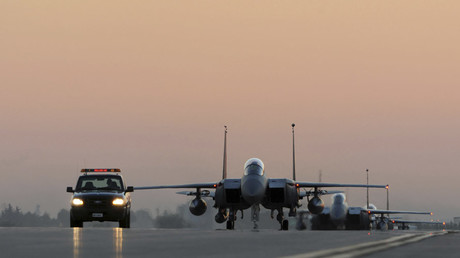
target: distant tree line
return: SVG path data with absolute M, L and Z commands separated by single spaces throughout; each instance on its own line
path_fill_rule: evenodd
M 434 224 L 416 224 L 417 228 L 417 229 L 426 230 L 438 230 L 447 229 L 456 230 L 460 229 L 460 224 L 457 224 L 453 222 L 446 222 L 446 225 Z M 412 224 L 409 224 L 409 228 L 410 226 Z
M 58 213 L 56 218 L 51 218 L 47 212 L 40 216 L 39 205 L 34 213 L 29 212 L 23 213 L 19 207 L 13 207 L 10 203 L 2 209 L 0 216 L 0 227 L 54 227 L 65 226 L 69 224 L 69 212 L 63 209 Z
M 0 227 L 70 227 L 70 212 L 66 209 L 61 209 L 57 214 L 56 218 L 52 218 L 46 211 L 42 215 L 38 205 L 35 212 L 24 212 L 17 206 L 13 207 L 10 203 L 6 205 L 3 205 L 0 215 Z M 139 210 L 135 211 L 131 210 L 131 227 L 164 228 L 182 228 L 192 226 L 184 218 L 183 214 L 179 209 L 175 212 L 164 211 L 160 214 L 158 210 L 155 219 L 148 210 Z M 93 222 L 89 224 L 85 224 L 85 226 L 94 227 L 113 227 L 115 223 L 105 222 Z
M 135 211 L 131 209 L 131 227 L 136 228 L 200 228 L 204 229 L 225 228 L 225 224 L 218 224 L 214 222 L 215 209 L 209 209 L 201 216 L 193 216 L 188 210 L 188 204 L 178 205 L 175 212 L 165 210 L 161 211 L 157 208 L 155 216 L 148 210 L 144 209 Z M 56 218 L 52 218 L 47 212 L 41 213 L 38 205 L 35 212 L 23 212 L 18 206 L 14 207 L 10 204 L 6 205 L 2 205 L 2 209 L 0 213 L 0 227 L 70 227 L 70 212 L 66 209 L 61 209 L 57 214 Z M 279 225 L 277 221 L 271 218 L 268 211 L 261 212 L 259 224 L 260 228 L 277 228 Z M 237 228 L 252 228 L 252 223 L 249 217 L 241 218 L 241 213 L 238 211 Z M 113 227 L 118 224 L 115 222 L 94 222 L 90 223 L 85 223 L 85 227 Z M 416 228 L 423 229 L 437 230 L 445 228 L 443 226 L 439 225 L 419 224 Z M 450 222 L 445 224 L 447 229 L 460 229 L 460 224 Z

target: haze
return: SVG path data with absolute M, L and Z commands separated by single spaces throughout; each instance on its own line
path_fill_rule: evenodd
M 228 145 L 229 177 L 241 177 L 243 163 L 250 157 L 261 158 L 265 162 L 267 177 L 291 177 L 291 123 L 296 123 L 297 180 L 317 181 L 321 169 L 323 182 L 366 183 L 365 168 L 370 169 L 370 183 L 390 185 L 390 204 L 393 209 L 432 210 L 437 218 L 447 220 L 459 215 L 460 121 L 460 35 L 458 31 L 460 7 L 459 1 L 133 1 L 31 1 L 1 0 L 0 5 L 0 174 L 0 203 L 10 203 L 26 210 L 34 210 L 37 204 L 54 216 L 60 208 L 69 208 L 70 195 L 65 192 L 65 186 L 74 186 L 82 167 L 119 167 L 129 185 L 137 186 L 218 181 L 222 176 L 223 125 L 229 126 Z M 133 209 L 172 209 L 188 200 L 168 190 L 134 192 Z M 347 189 L 349 205 L 364 206 L 365 189 Z M 385 209 L 387 195 L 381 190 L 372 190 L 370 201 Z

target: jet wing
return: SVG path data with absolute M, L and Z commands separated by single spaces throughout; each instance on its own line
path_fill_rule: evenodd
M 431 212 L 427 212 L 411 211 L 407 211 L 389 210 L 374 210 L 370 209 L 366 211 L 370 214 L 417 214 L 428 215 L 432 215 L 432 213 Z
M 210 183 L 198 183 L 192 184 L 172 185 L 166 185 L 154 186 L 134 187 L 134 190 L 139 190 L 158 189 L 165 189 L 184 188 L 216 188 L 218 184 L 217 182 L 212 182 Z
M 362 187 L 367 188 L 365 187 L 374 188 L 386 188 L 386 185 L 376 185 L 356 184 L 344 184 L 328 183 L 308 182 L 297 182 L 299 181 L 295 182 L 295 183 L 297 187 L 315 187 L 319 188 L 324 187 Z
M 421 221 L 407 220 L 395 219 L 390 220 L 394 223 L 400 223 L 417 224 L 440 224 L 444 225 L 445 223 L 446 222 L 430 221 Z

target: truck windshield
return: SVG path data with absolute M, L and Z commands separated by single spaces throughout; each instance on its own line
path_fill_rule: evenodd
M 123 191 L 122 182 L 120 177 L 114 176 L 83 176 L 79 178 L 76 188 L 76 191 Z

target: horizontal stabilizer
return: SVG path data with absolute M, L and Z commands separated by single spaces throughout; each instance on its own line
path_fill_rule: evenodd
M 212 192 L 208 190 L 205 190 L 201 191 L 201 197 L 215 197 L 215 193 L 214 191 Z M 178 192 L 175 192 L 178 194 L 190 196 L 196 196 L 197 194 L 197 192 L 195 191 L 182 191 Z
M 320 190 L 316 193 L 319 195 L 327 195 L 331 194 L 344 193 L 343 191 L 330 191 L 324 190 Z M 300 192 L 299 197 L 307 197 L 314 196 L 315 191 L 307 191 L 303 192 Z

